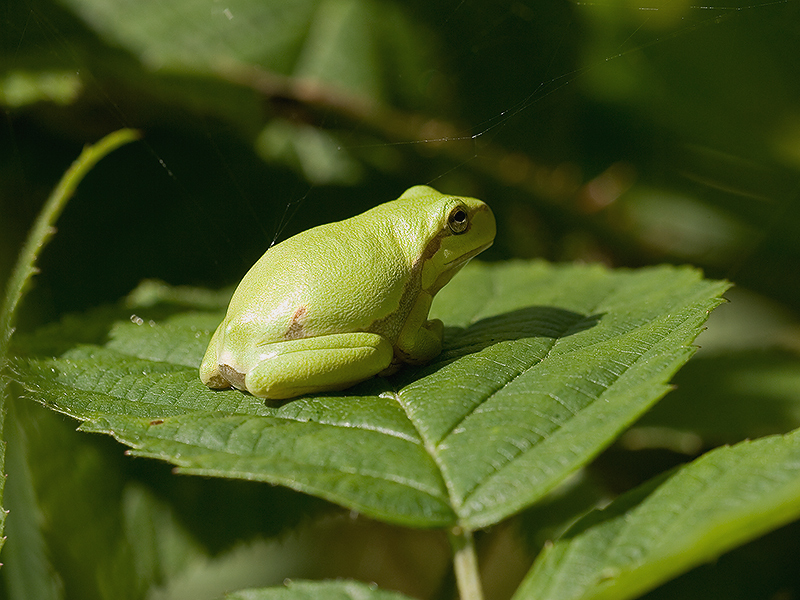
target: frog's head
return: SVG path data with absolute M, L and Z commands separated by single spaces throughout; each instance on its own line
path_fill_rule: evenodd
M 417 253 L 422 265 L 421 287 L 432 295 L 444 286 L 469 260 L 492 245 L 496 232 L 495 218 L 490 208 L 482 201 L 474 198 L 445 195 L 428 186 L 416 186 L 407 190 L 398 200 L 404 203 L 404 213 L 415 220 L 418 239 Z

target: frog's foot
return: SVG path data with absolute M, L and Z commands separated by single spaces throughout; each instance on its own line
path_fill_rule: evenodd
M 245 388 L 254 396 L 271 399 L 286 399 L 304 394 L 344 389 L 380 373 L 389 366 L 393 358 L 392 344 L 386 339 L 374 333 L 355 332 L 286 341 L 274 345 L 274 353 L 251 369 L 245 378 Z
M 201 379 L 204 384 L 210 388 L 215 389 L 226 389 L 231 387 L 231 384 L 227 378 L 223 375 L 218 372 L 216 372 Z
M 425 322 L 422 326 L 407 333 L 402 333 L 395 349 L 395 360 L 404 363 L 415 365 L 425 364 L 435 357 L 441 352 L 443 335 L 443 323 L 438 319 L 434 319 Z
M 238 371 L 232 367 L 226 364 L 221 364 L 217 366 L 219 372 L 228 384 L 226 387 L 232 386 L 243 391 L 245 388 L 245 374 Z

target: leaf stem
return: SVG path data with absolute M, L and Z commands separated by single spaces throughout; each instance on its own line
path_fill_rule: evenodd
M 449 537 L 453 553 L 454 568 L 459 595 L 461 600 L 483 600 L 483 593 L 472 531 L 457 526 L 450 530 Z
M 4 425 L 6 393 L 8 378 L 5 374 L 11 337 L 13 333 L 17 309 L 26 292 L 30 281 L 37 271 L 35 263 L 42 250 L 56 231 L 54 225 L 69 200 L 84 177 L 95 165 L 101 159 L 119 146 L 138 139 L 140 135 L 137 131 L 129 129 L 121 129 L 106 136 L 94 145 L 85 147 L 78 158 L 65 173 L 49 197 L 37 217 L 21 251 L 14 268 L 6 284 L 5 292 L 0 310 L 0 439 L 2 439 Z M 0 444 L 0 501 L 2 501 L 5 448 L 5 444 Z

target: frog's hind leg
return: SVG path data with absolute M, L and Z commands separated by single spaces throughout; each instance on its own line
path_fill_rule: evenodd
M 249 371 L 245 380 L 246 388 L 254 396 L 271 399 L 286 399 L 304 394 L 344 389 L 384 371 L 391 363 L 394 355 L 392 345 L 386 338 L 374 333 L 355 332 L 286 341 L 274 345 L 274 354 L 264 359 Z

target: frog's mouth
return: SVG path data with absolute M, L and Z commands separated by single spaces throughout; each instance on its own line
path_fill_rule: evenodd
M 444 263 L 444 269 L 449 271 L 450 270 L 462 266 L 479 254 L 493 245 L 493 239 L 485 244 L 474 249 L 451 260 Z

